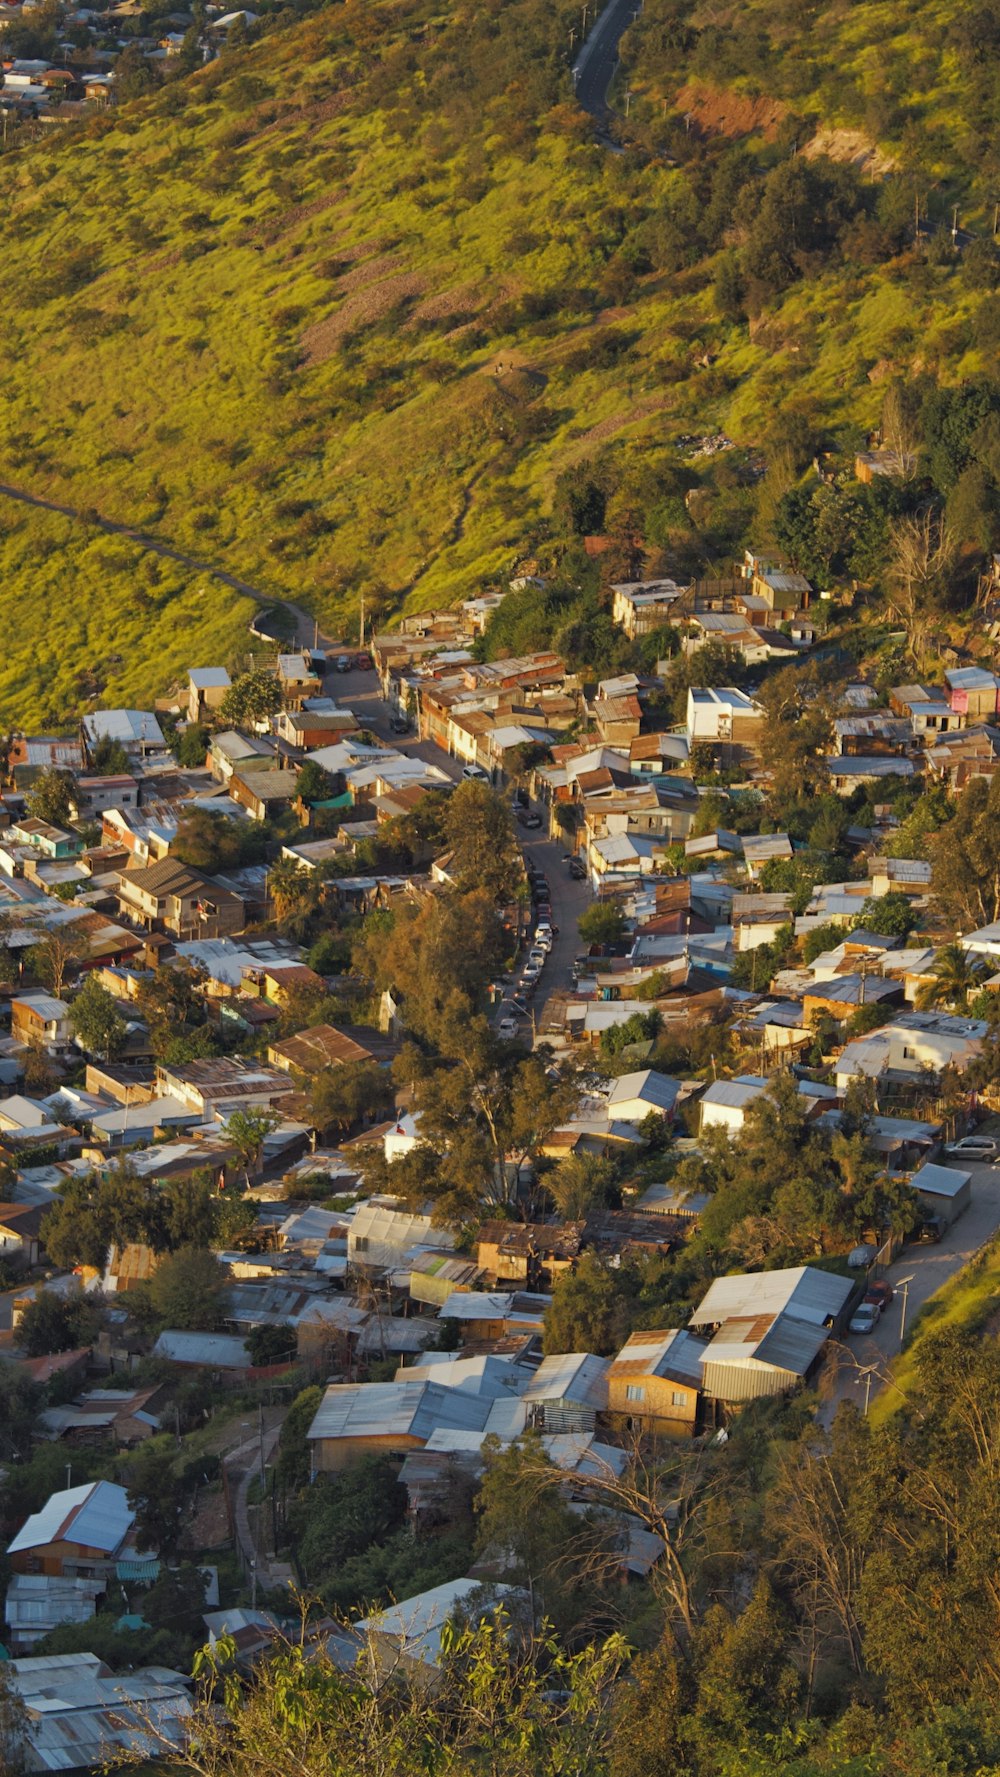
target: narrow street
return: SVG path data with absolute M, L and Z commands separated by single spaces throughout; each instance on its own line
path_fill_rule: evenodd
M 967 1264 L 1000 1227 L 1000 1166 L 975 1165 L 962 1168 L 972 1173 L 972 1199 L 969 1209 L 948 1229 L 939 1244 L 911 1244 L 883 1274 L 895 1291 L 894 1298 L 869 1336 L 849 1335 L 841 1347 L 832 1391 L 823 1399 L 816 1418 L 822 1424 L 829 1424 L 841 1400 L 853 1400 L 862 1412 L 867 1388 L 866 1373 L 871 1366 L 871 1398 L 891 1386 L 891 1364 L 899 1352 L 903 1299 L 899 1281 L 909 1277 L 905 1326 L 911 1332 L 917 1315 L 930 1297 Z

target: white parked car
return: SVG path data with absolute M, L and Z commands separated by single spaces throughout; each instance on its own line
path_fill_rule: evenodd
M 464 779 L 483 781 L 489 783 L 490 781 L 489 773 L 483 768 L 476 764 L 470 763 L 463 768 L 462 775 Z
M 497 1034 L 500 1039 L 506 1041 L 512 1040 L 518 1036 L 518 1025 L 515 1018 L 509 1015 L 501 1018 L 497 1025 Z
M 522 973 L 522 979 L 524 983 L 532 983 L 537 980 L 541 973 L 542 965 L 540 961 L 536 961 L 529 957 L 528 961 L 525 964 Z
M 553 933 L 550 925 L 543 923 L 537 926 L 534 935 L 534 945 L 543 947 L 546 951 L 551 950 L 553 942 Z
M 856 1308 L 849 1322 L 849 1330 L 852 1334 L 869 1335 L 873 1332 L 879 1318 L 880 1311 L 877 1305 L 872 1303 L 862 1302 Z

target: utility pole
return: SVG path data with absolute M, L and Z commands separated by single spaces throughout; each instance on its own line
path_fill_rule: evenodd
M 914 235 L 914 242 L 915 246 L 919 244 L 920 228 L 920 207 L 919 192 L 915 190 L 915 212 Z
M 586 34 L 587 20 L 589 9 L 589 4 L 584 4 L 582 8 L 582 32 L 585 37 Z
M 628 88 L 625 94 L 625 115 L 627 119 L 630 112 L 630 103 L 632 95 L 632 89 Z
M 577 35 L 576 27 L 571 27 L 569 33 L 569 43 L 570 53 L 572 53 L 573 46 Z
M 900 1326 L 900 1351 L 902 1351 L 905 1339 L 905 1328 L 906 1324 L 909 1286 L 913 1281 L 913 1275 L 898 1281 L 897 1287 L 902 1290 L 902 1302 Z
M 957 244 L 958 226 L 958 204 L 953 205 L 952 228 L 951 232 L 953 244 Z
M 1000 202 L 994 205 L 993 232 L 993 237 L 996 238 L 998 230 L 998 225 L 1000 225 Z
M 866 1419 L 869 1411 L 872 1377 L 876 1369 L 876 1365 L 869 1365 L 855 1380 L 859 1386 L 863 1381 L 865 1389 L 865 1397 L 863 1413 Z

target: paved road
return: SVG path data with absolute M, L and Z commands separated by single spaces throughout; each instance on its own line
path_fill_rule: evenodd
M 607 95 L 617 66 L 619 41 L 638 10 L 639 0 L 609 0 L 584 43 L 574 67 L 575 90 L 578 103 L 599 122 L 605 122 L 609 114 Z
M 300 645 L 311 646 L 316 632 L 315 619 L 309 613 L 290 601 L 258 588 L 215 564 L 190 554 L 132 526 L 106 518 L 93 508 L 81 509 L 34 494 L 10 484 L 0 483 L 0 496 L 31 507 L 56 513 L 78 523 L 89 525 L 109 535 L 122 537 L 162 558 L 173 560 L 196 572 L 215 579 L 265 607 L 284 606 L 291 614 L 295 623 L 295 639 Z
M 869 1337 L 847 1336 L 831 1395 L 823 1401 L 817 1418 L 827 1424 L 842 1399 L 852 1399 L 863 1409 L 865 1390 L 863 1371 L 872 1363 L 878 1366 L 872 1377 L 872 1396 L 891 1384 L 891 1365 L 900 1348 L 902 1294 L 897 1287 L 900 1280 L 911 1276 L 907 1306 L 907 1328 L 911 1330 L 917 1313 L 937 1290 L 961 1269 L 1000 1228 L 1000 1167 L 981 1165 L 963 1168 L 972 1172 L 972 1204 L 951 1228 L 938 1245 L 910 1245 L 884 1275 L 896 1290 L 895 1298 Z

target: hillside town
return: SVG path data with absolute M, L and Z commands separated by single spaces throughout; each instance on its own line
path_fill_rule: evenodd
M 670 1451 L 682 1493 L 752 1404 L 798 1400 L 822 1426 L 844 1402 L 863 1416 L 887 1389 L 920 1309 L 1000 1231 L 999 887 L 1000 675 L 959 662 L 934 683 L 878 684 L 820 641 L 808 579 L 749 552 L 727 582 L 618 582 L 609 591 L 611 619 L 646 664 L 588 684 L 553 650 L 504 657 L 489 645 L 507 603 L 545 584 L 531 566 L 452 610 L 410 616 L 366 645 L 266 646 L 236 666 L 200 663 L 152 709 L 95 709 L 73 733 L 8 736 L 0 804 L 0 1364 L 6 1675 L 21 1704 L 19 1754 L 27 1771 L 85 1771 L 115 1753 L 152 1758 L 186 1742 L 195 1650 L 206 1641 L 243 1674 L 287 1632 L 310 1596 L 305 1644 L 348 1670 L 366 1634 L 431 1683 L 453 1614 L 523 1597 L 530 1561 L 501 1511 L 548 1489 L 561 1524 L 586 1528 L 587 1549 L 543 1577 L 547 1611 L 586 1574 L 637 1619 L 648 1587 L 672 1583 L 685 1516 L 636 1478 L 650 1451 Z

